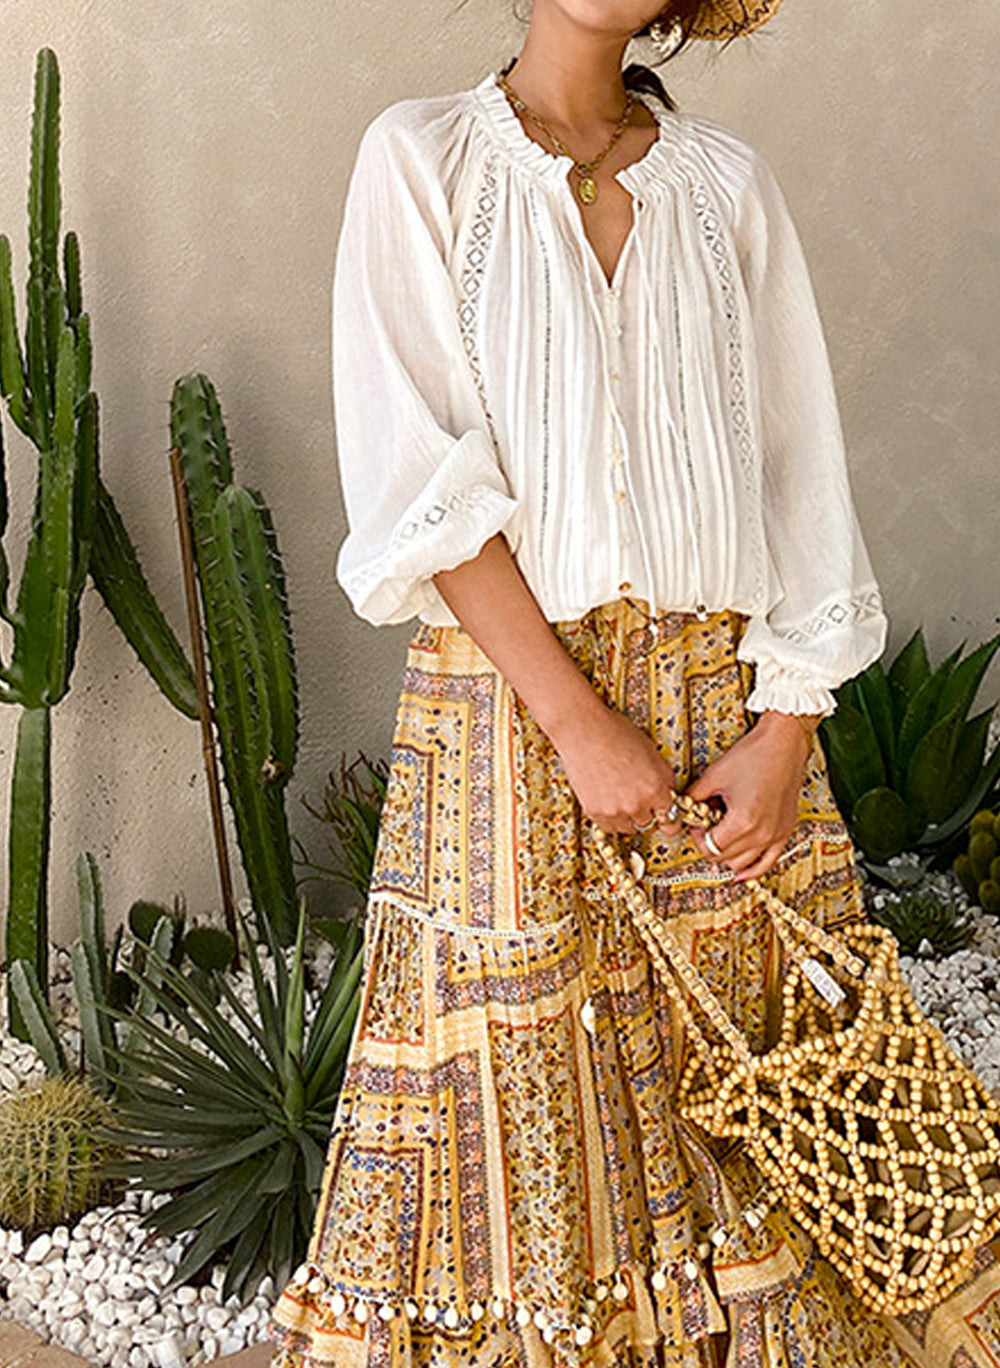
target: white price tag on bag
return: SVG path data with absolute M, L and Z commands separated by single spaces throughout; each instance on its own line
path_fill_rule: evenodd
M 810 956 L 801 961 L 802 969 L 812 984 L 831 1006 L 837 1007 L 847 996 L 844 991 L 823 966 L 814 958 Z

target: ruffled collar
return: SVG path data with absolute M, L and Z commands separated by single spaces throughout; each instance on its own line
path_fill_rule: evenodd
M 529 136 L 498 82 L 498 72 L 492 70 L 470 91 L 495 141 L 509 156 L 514 163 L 545 180 L 567 183 L 567 175 L 573 164 L 571 156 L 551 153 Z M 647 107 L 657 123 L 657 137 L 642 157 L 617 171 L 614 178 L 628 190 L 634 192 L 662 180 L 674 165 L 680 139 L 680 129 L 677 119 L 656 101 L 650 101 Z

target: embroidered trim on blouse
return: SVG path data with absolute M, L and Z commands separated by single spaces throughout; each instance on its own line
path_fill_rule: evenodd
M 548 591 L 548 574 L 544 551 L 549 507 L 549 479 L 551 446 L 550 411 L 553 314 L 551 279 L 551 268 L 544 233 L 538 221 L 538 213 L 534 185 L 528 188 L 528 201 L 542 258 L 545 287 L 545 331 L 542 399 L 542 485 L 538 535 L 538 560 L 544 591 Z
M 725 313 L 729 406 L 744 479 L 752 508 L 760 508 L 761 495 L 756 448 L 748 401 L 748 387 L 743 352 L 743 328 L 736 285 L 736 272 L 718 210 L 703 181 L 693 170 L 689 184 L 691 201 L 717 274 Z M 762 538 L 757 528 L 752 539 L 754 559 L 752 602 L 758 604 L 763 600 L 765 582 Z
M 379 582 L 392 572 L 393 562 L 401 547 L 419 534 L 427 535 L 440 525 L 448 515 L 476 508 L 498 492 L 489 485 L 479 484 L 453 492 L 427 505 L 420 513 L 394 529 L 385 551 L 371 564 L 345 577 L 344 583 L 351 595 L 362 593 L 370 584 Z
M 878 585 L 871 585 L 846 600 L 840 597 L 830 600 L 814 614 L 796 627 L 779 629 L 774 627 L 775 634 L 784 640 L 792 642 L 806 642 L 827 632 L 860 623 L 872 617 L 881 616 L 885 610 Z
M 482 179 L 476 198 L 476 208 L 465 247 L 461 278 L 461 294 L 457 306 L 459 326 L 464 347 L 480 398 L 495 450 L 500 453 L 493 418 L 487 401 L 482 374 L 481 360 L 476 339 L 480 294 L 485 262 L 489 253 L 498 202 L 496 167 L 494 157 L 488 157 L 483 164 Z

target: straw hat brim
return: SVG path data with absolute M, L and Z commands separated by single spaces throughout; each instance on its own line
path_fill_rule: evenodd
M 691 29 L 691 36 L 699 39 L 725 40 L 747 33 L 763 25 L 780 8 L 781 0 L 706 0 Z

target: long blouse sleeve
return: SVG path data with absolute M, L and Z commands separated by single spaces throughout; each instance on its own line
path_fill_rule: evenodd
M 758 152 L 736 229 L 750 306 L 760 392 L 763 462 L 762 505 L 767 549 L 778 592 L 767 613 L 750 617 L 738 650 L 739 658 L 755 663 L 755 684 L 746 701 L 749 709 L 828 715 L 837 707 L 832 690 L 879 658 L 885 646 L 887 619 L 853 503 L 833 379 L 815 297 L 800 241 L 776 178 Z
M 490 537 L 503 529 L 516 548 L 519 506 L 500 467 L 458 325 L 454 288 L 446 265 L 453 230 L 439 168 L 426 165 L 431 152 L 411 134 L 397 107 L 380 115 L 364 131 L 350 179 L 336 255 L 333 289 L 333 382 L 339 469 L 350 532 L 339 550 L 336 574 L 357 613 L 373 624 L 405 622 L 433 602 L 448 615 L 430 576 L 473 557 Z

